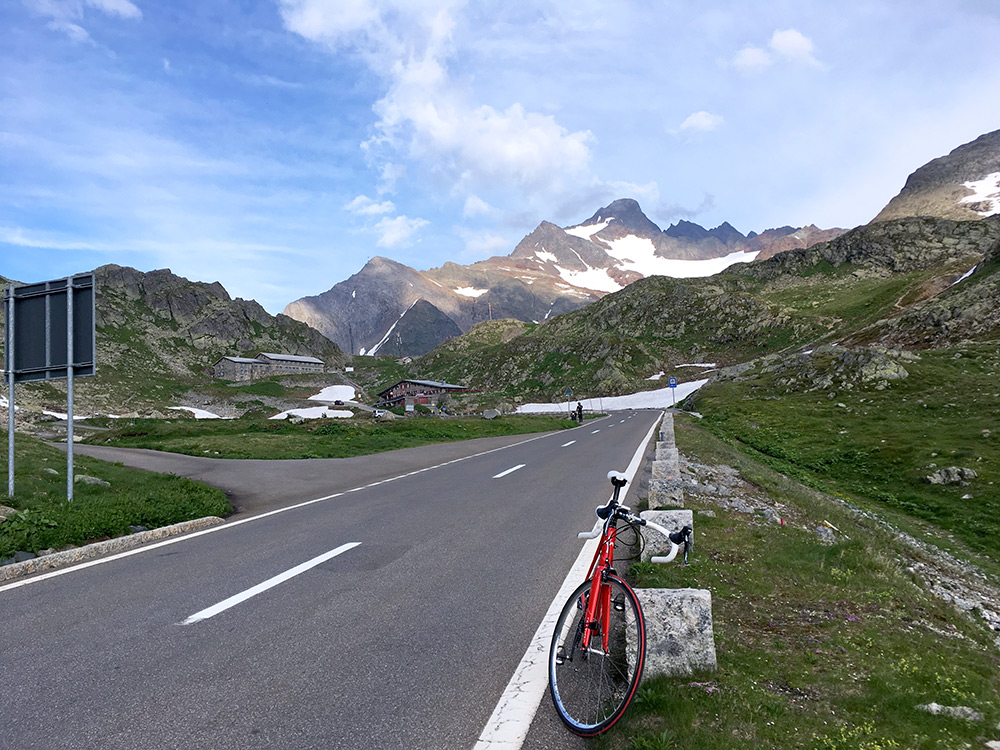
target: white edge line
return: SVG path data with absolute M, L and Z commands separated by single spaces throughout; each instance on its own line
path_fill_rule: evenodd
M 504 477 L 524 467 L 527 464 L 519 464 L 508 469 L 493 476 L 492 478 L 497 479 Z
M 360 542 L 347 543 L 298 565 L 218 603 L 202 610 L 188 617 L 180 624 L 188 625 L 203 621 L 223 612 L 300 574 L 360 545 Z
M 121 559 L 192 539 L 204 535 L 226 530 L 274 515 L 297 509 L 345 495 L 350 489 L 259 514 L 250 517 L 226 523 L 122 552 L 46 573 L 0 586 L 0 593 L 9 590 L 36 583 L 87 568 Z M 540 434 L 519 442 L 450 460 L 421 470 L 428 471 L 522 445 L 540 439 L 558 434 L 562 431 Z M 387 483 L 419 472 L 412 472 L 408 474 L 398 475 L 381 481 Z
M 550 643 L 555 621 L 570 593 L 583 581 L 599 540 L 593 539 L 586 542 L 532 638 L 526 651 L 475 745 L 473 750 L 519 750 L 526 737 L 548 683 L 547 662 Z M 629 489 L 645 453 L 646 448 L 661 420 L 656 419 L 636 451 L 625 473 Z

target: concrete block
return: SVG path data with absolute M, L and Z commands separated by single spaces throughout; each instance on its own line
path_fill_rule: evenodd
M 673 461 L 679 463 L 679 453 L 676 447 L 672 441 L 666 442 L 660 441 L 656 443 L 654 460 Z
M 717 669 L 710 591 L 701 589 L 635 589 L 644 613 L 647 643 L 644 679 L 660 675 L 677 676 L 689 676 L 699 672 L 712 671 Z
M 664 527 L 668 532 L 673 533 L 679 531 L 685 526 L 693 527 L 693 512 L 689 509 L 681 510 L 650 510 L 641 512 L 640 517 Z M 669 550 L 670 546 L 669 541 L 658 532 L 650 527 L 646 526 L 641 529 L 646 542 L 642 552 L 642 560 L 645 561 L 655 555 L 659 555 Z M 683 551 L 677 554 L 682 555 Z
M 679 479 L 679 466 L 677 462 L 673 461 L 665 461 L 653 460 L 651 466 L 651 479 Z
M 683 481 L 678 479 L 656 479 L 649 481 L 648 502 L 650 508 L 655 510 L 666 507 L 684 507 Z

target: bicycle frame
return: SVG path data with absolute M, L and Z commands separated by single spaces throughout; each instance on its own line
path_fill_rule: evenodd
M 607 573 L 613 570 L 613 557 L 617 531 L 616 518 L 613 513 L 605 523 L 601 539 L 590 567 L 588 577 L 591 581 L 590 594 L 587 603 L 584 621 L 586 624 L 580 649 L 586 651 L 589 647 L 595 624 L 599 625 L 602 638 L 602 648 L 607 652 L 608 646 L 610 615 L 610 586 L 606 582 Z

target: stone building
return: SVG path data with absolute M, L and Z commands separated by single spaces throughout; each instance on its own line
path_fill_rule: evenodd
M 272 353 L 261 353 L 255 358 L 224 356 L 213 365 L 213 377 L 223 380 L 239 382 L 248 381 L 273 375 L 289 374 L 320 373 L 325 370 L 325 363 L 319 358 Z

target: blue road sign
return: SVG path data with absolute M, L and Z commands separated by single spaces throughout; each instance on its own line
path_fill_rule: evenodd
M 677 386 L 677 379 L 674 377 L 670 377 L 668 380 L 668 387 L 672 388 L 676 388 Z

